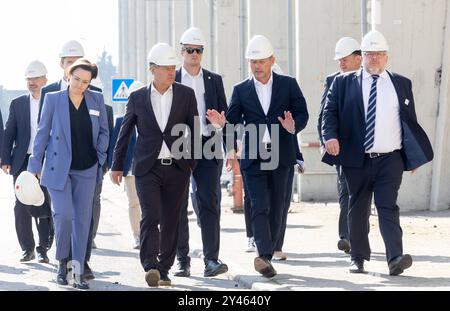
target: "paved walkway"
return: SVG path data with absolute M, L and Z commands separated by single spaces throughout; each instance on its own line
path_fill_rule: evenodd
M 224 193 L 221 224 L 222 228 L 220 257 L 230 268 L 228 273 L 214 278 L 204 278 L 200 234 L 194 215 L 190 215 L 192 265 L 190 278 L 171 277 L 173 286 L 160 288 L 156 290 L 284 290 L 288 291 L 355 290 L 371 291 L 376 290 L 450 290 L 450 223 L 450 211 L 438 212 L 411 212 L 402 214 L 401 221 L 404 233 L 404 251 L 413 255 L 414 265 L 399 277 L 389 276 L 376 216 L 371 217 L 371 232 L 372 260 L 366 264 L 367 274 L 360 275 L 348 273 L 349 256 L 337 250 L 337 230 L 338 204 L 295 203 L 289 216 L 284 250 L 288 256 L 288 261 L 273 263 L 279 275 L 269 280 L 258 276 L 253 267 L 254 253 L 244 253 L 247 244 L 243 214 L 235 214 L 230 209 L 231 198 Z M 145 282 L 137 251 L 131 248 L 132 240 L 125 195 L 121 188 L 111 184 L 109 179 L 105 179 L 100 226 L 96 241 L 98 248 L 94 252 L 90 262 L 97 278 L 90 282 L 92 290 L 151 290 Z M 18 263 L 21 253 L 17 240 L 14 227 L 12 178 L 0 173 L 0 250 L 0 290 L 37 290 L 50 291 L 73 290 L 70 286 L 58 286 L 55 282 L 56 263 L 54 259 L 54 246 L 49 253 L 51 264 L 40 264 L 35 261 L 28 263 Z

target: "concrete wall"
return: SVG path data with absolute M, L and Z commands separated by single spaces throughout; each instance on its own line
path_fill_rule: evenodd
M 232 86 L 247 75 L 247 63 L 242 59 L 247 41 L 255 34 L 264 34 L 273 42 L 277 62 L 286 73 L 290 73 L 297 78 L 308 104 L 310 120 L 305 130 L 299 136 L 307 166 L 307 173 L 300 178 L 301 199 L 307 201 L 312 200 L 321 201 L 336 200 L 336 177 L 334 169 L 321 163 L 319 149 L 313 145 L 319 140 L 316 131 L 317 118 L 324 78 L 338 69 L 337 64 L 333 59 L 335 42 L 342 36 L 350 36 L 361 40 L 361 5 L 364 1 L 354 0 L 170 0 L 120 0 L 120 69 L 123 75 L 134 75 L 146 82 L 151 78 L 147 72 L 143 79 L 143 57 L 154 43 L 160 41 L 167 42 L 177 47 L 180 35 L 187 27 L 194 25 L 201 28 L 208 40 L 203 59 L 203 67 L 212 69 L 223 75 L 227 96 L 231 96 Z M 444 209 L 450 207 L 450 192 L 446 189 L 450 181 L 450 169 L 448 165 L 449 145 L 448 141 L 449 129 L 447 121 L 450 116 L 450 79 L 449 75 L 450 49 L 450 8 L 447 0 L 378 0 L 379 13 L 374 26 L 384 33 L 390 45 L 389 69 L 412 78 L 418 118 L 435 147 L 435 161 L 420 168 L 416 174 L 405 173 L 399 196 L 399 204 L 402 210 L 423 209 Z M 371 1 L 367 0 L 368 14 L 371 10 Z

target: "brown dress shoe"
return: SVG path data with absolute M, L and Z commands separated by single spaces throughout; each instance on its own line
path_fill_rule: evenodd
M 150 270 L 146 272 L 145 279 L 147 283 L 150 287 L 157 287 L 159 284 L 160 276 L 160 272 L 156 269 L 150 269 Z
M 259 256 L 261 257 L 256 257 L 254 260 L 254 267 L 256 271 L 260 273 L 265 277 L 269 278 L 274 277 L 277 273 L 273 266 L 272 265 L 269 259 Z

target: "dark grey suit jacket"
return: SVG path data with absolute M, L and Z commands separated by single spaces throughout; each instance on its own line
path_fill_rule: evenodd
M 5 126 L 4 139 L 1 155 L 1 161 L 2 165 L 11 165 L 11 174 L 15 176 L 19 173 L 19 171 L 23 164 L 26 157 L 30 140 L 30 135 L 31 131 L 30 124 L 30 94 L 26 95 L 23 95 L 12 100 L 9 110 L 9 115 Z

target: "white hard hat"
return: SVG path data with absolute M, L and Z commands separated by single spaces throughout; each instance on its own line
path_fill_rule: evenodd
M 252 60 L 264 59 L 269 57 L 273 55 L 274 51 L 272 46 L 269 40 L 264 36 L 260 35 L 256 35 L 248 42 L 245 55 L 246 58 Z
M 361 44 L 361 50 L 364 51 L 388 51 L 389 49 L 387 42 L 385 38 L 380 32 L 376 30 L 373 30 L 369 32 L 363 37 Z
M 175 65 L 175 66 L 179 64 L 179 61 L 177 56 L 174 50 L 171 46 L 166 43 L 156 43 L 151 49 L 148 55 L 147 60 L 148 63 L 153 63 L 160 66 L 171 66 Z
M 352 54 L 353 52 L 361 50 L 360 49 L 360 45 L 354 38 L 348 37 L 343 37 L 336 43 L 335 50 L 335 55 L 334 60 L 338 60 Z
M 182 35 L 180 39 L 180 44 L 188 44 L 204 46 L 206 44 L 204 38 L 203 34 L 199 28 L 195 27 L 190 27 L 192 28 L 187 29 Z
M 84 50 L 82 46 L 78 41 L 72 40 L 67 42 L 66 42 L 63 46 L 59 54 L 60 59 L 61 58 L 66 57 L 84 57 Z
M 26 69 L 25 74 L 25 78 L 33 78 L 45 76 L 47 74 L 47 70 L 44 64 L 41 62 L 37 60 L 30 62 Z
M 130 93 L 140 88 L 145 85 L 141 82 L 136 80 L 137 81 L 135 81 L 130 85 L 129 89 L 129 93 Z
M 272 71 L 276 73 L 276 74 L 283 75 L 283 71 L 280 66 L 276 63 L 275 62 L 272 66 Z
M 22 204 L 29 205 L 39 206 L 43 205 L 45 199 L 44 194 L 40 186 L 37 178 L 31 173 L 27 171 L 23 171 L 17 178 L 15 184 L 15 194 L 17 198 Z

